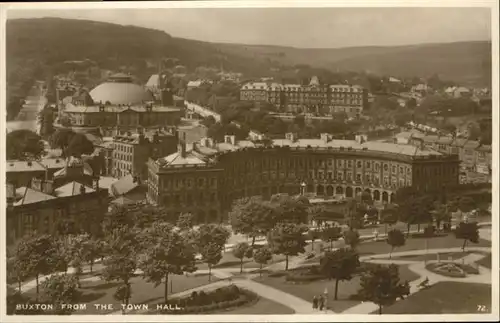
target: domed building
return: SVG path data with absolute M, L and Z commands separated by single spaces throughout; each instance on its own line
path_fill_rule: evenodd
M 141 86 L 133 83 L 131 77 L 122 73 L 111 76 L 105 83 L 99 85 L 90 91 L 90 96 L 94 102 L 100 102 L 113 105 L 134 105 L 146 102 L 155 101 L 152 93 Z
M 173 95 L 170 90 L 160 85 L 160 94 L 157 99 L 146 87 L 134 83 L 131 76 L 120 73 L 112 76 L 105 82 L 97 86 L 89 92 L 80 93 L 72 98 L 72 102 L 66 104 L 62 112 L 70 117 L 74 131 L 86 132 L 100 130 L 103 136 L 110 136 L 132 132 L 136 132 L 141 129 L 158 129 L 175 126 L 179 123 L 183 113 L 182 109 L 174 106 Z

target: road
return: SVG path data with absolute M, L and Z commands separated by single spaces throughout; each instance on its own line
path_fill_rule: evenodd
M 39 111 L 44 107 L 47 102 L 47 100 L 44 95 L 45 94 L 41 87 L 41 83 L 36 83 L 31 90 L 28 96 L 25 100 L 26 102 L 21 109 L 16 118 L 16 120 L 8 121 L 6 127 L 8 132 L 21 129 L 34 131 L 38 133 L 39 127 L 37 120 L 37 116 Z

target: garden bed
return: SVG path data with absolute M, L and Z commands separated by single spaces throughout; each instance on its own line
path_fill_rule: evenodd
M 168 303 L 173 309 L 165 309 L 160 311 L 161 314 L 191 314 L 210 313 L 216 311 L 227 310 L 245 305 L 250 305 L 258 301 L 258 295 L 250 291 L 239 288 L 235 285 L 230 285 L 232 286 L 222 287 L 213 291 L 207 292 L 202 291 L 198 292 L 194 292 L 188 297 L 170 300 Z
M 432 263 L 426 265 L 425 268 L 430 271 L 437 274 L 448 277 L 455 278 L 465 278 L 467 274 L 466 273 L 461 267 L 454 263 Z

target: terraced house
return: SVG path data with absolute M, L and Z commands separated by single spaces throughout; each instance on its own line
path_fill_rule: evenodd
M 492 160 L 492 149 L 491 145 L 485 145 L 475 140 L 469 140 L 465 138 L 458 138 L 450 136 L 426 135 L 414 135 L 414 133 L 409 141 L 411 144 L 419 146 L 423 145 L 427 149 L 431 149 L 444 154 L 454 154 L 458 155 L 461 163 L 461 168 L 465 170 L 486 174 L 491 174 Z
M 443 154 L 433 150 L 407 145 L 366 141 L 366 136 L 357 136 L 355 140 L 333 140 L 331 135 L 325 133 L 318 139 L 302 139 L 289 132 L 284 139 L 275 139 L 267 143 L 246 140 L 237 142 L 233 136 L 225 136 L 224 142 L 218 143 L 206 138 L 188 148 L 181 140 L 176 153 L 148 162 L 148 200 L 152 203 L 166 207 L 168 212 L 176 213 L 189 212 L 196 215 L 199 222 L 223 221 L 234 200 L 242 197 L 260 195 L 267 197 L 277 193 L 300 194 L 303 186 L 308 194 L 315 196 L 340 199 L 352 197 L 364 191 L 370 193 L 375 201 L 382 203 L 392 202 L 398 188 L 412 186 L 422 190 L 442 189 L 444 185 L 458 185 L 459 171 L 459 162 L 458 155 Z

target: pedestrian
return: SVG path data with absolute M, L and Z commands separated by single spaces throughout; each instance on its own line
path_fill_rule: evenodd
M 322 311 L 324 307 L 325 303 L 325 300 L 323 295 L 321 295 L 319 299 L 319 310 Z
M 318 307 L 318 297 L 316 295 L 313 297 L 313 301 L 312 305 L 314 310 L 316 310 Z

